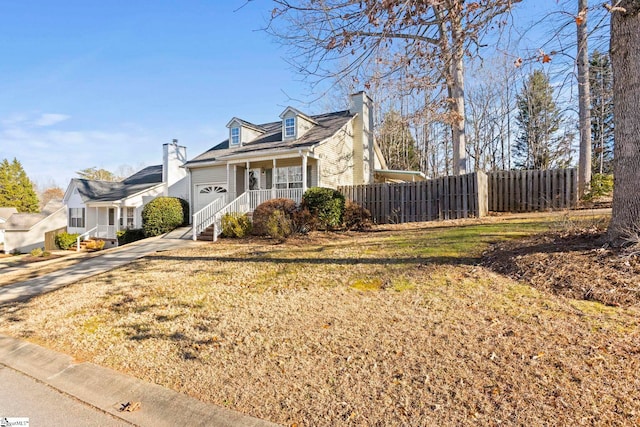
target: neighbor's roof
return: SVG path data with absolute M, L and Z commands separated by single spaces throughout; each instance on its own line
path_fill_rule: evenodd
M 282 122 L 278 121 L 259 125 L 265 132 L 253 141 L 247 142 L 237 147 L 229 147 L 229 139 L 224 141 L 186 163 L 187 167 L 192 166 L 196 166 L 200 163 L 221 160 L 232 155 L 249 154 L 264 150 L 287 150 L 310 147 L 317 144 L 333 135 L 355 116 L 347 110 L 319 115 L 309 116 L 318 123 L 314 126 L 299 139 L 283 141 L 282 134 Z
M 377 177 L 384 178 L 392 181 L 403 182 L 407 182 L 426 181 L 427 179 L 423 173 L 419 171 L 397 170 L 377 169 L 373 171 Z
M 8 218 L 7 222 L 0 224 L 0 228 L 7 230 L 29 230 L 34 225 L 41 221 L 64 206 L 61 199 L 53 199 L 47 203 L 40 213 L 15 213 Z
M 14 207 L 4 207 L 0 208 L 0 219 L 4 219 L 5 220 L 9 218 L 12 214 L 18 213 L 17 209 Z
M 154 165 L 143 169 L 120 182 L 99 181 L 75 178 L 71 180 L 75 183 L 78 191 L 84 202 L 99 202 L 118 201 L 151 188 L 162 183 L 162 165 Z

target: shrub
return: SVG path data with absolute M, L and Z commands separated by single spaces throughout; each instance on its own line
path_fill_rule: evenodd
M 342 224 L 345 204 L 345 198 L 339 191 L 328 188 L 318 187 L 314 187 L 307 190 L 304 194 L 302 204 L 303 208 L 308 209 L 311 214 L 317 217 L 319 227 L 325 229 L 339 228 Z
M 266 223 L 267 234 L 266 235 L 277 240 L 282 242 L 287 238 L 293 234 L 293 230 L 292 221 L 284 212 L 279 210 L 275 210 L 270 214 L 268 219 Z
M 345 204 L 344 219 L 343 217 L 344 227 L 348 230 L 361 230 L 370 229 L 372 225 L 370 211 L 356 203 L 348 199 Z
M 39 257 L 43 256 L 44 251 L 43 248 L 36 248 L 30 251 L 30 255 L 33 257 Z
M 593 174 L 591 181 L 591 187 L 589 192 L 583 198 L 586 200 L 591 200 L 599 198 L 605 196 L 610 196 L 613 192 L 613 174 Z
M 41 256 L 43 257 L 47 257 L 51 256 L 51 252 L 45 250 L 45 252 L 44 250 Z
M 86 249 L 96 251 L 102 250 L 103 249 L 105 245 L 105 241 L 100 239 L 95 239 L 97 240 L 91 239 L 93 240 L 89 240 L 86 244 Z
M 260 236 L 272 236 L 268 227 L 268 223 L 273 212 L 280 211 L 282 215 L 290 221 L 292 221 L 294 214 L 297 211 L 296 204 L 293 200 L 284 198 L 279 198 L 266 201 L 258 206 L 253 213 L 253 234 Z
M 80 234 L 74 233 L 72 234 L 65 232 L 55 235 L 55 242 L 56 246 L 62 250 L 66 250 L 72 247 L 76 242 Z
M 247 214 L 226 213 L 221 219 L 222 225 L 222 233 L 223 237 L 236 238 L 242 238 L 251 233 L 252 228 L 252 224 Z
M 147 237 L 157 236 L 168 232 L 176 228 L 182 224 L 184 220 L 184 215 L 182 205 L 178 198 L 168 197 L 158 197 L 153 200 L 144 206 L 142 213 L 142 219 L 144 235 Z
M 116 235 L 120 246 L 140 240 L 145 238 L 143 229 L 126 229 L 117 231 Z
M 310 213 L 308 209 L 302 208 L 295 211 L 293 215 L 292 225 L 293 227 L 293 232 L 303 234 L 305 234 L 311 231 L 317 230 L 317 218 Z

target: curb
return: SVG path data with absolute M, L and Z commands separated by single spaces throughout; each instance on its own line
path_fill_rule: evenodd
M 70 356 L 50 350 L 34 344 L 0 334 L 0 364 L 33 378 L 96 409 L 138 426 L 226 426 L 269 427 L 277 424 L 255 418 L 235 411 L 209 404 L 168 389 L 88 362 L 74 363 Z M 133 412 L 118 411 L 125 402 L 141 402 L 141 408 Z

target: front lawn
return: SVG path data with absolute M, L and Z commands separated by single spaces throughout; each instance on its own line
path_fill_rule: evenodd
M 553 214 L 378 227 L 369 233 L 317 234 L 276 245 L 264 240 L 240 241 L 226 240 L 189 249 L 157 253 L 129 265 L 24 303 L 0 309 L 1 332 L 25 338 L 74 356 L 142 378 L 206 401 L 287 425 L 633 425 L 640 423 L 640 310 L 637 306 L 615 307 L 548 294 L 479 266 L 481 254 L 492 243 L 525 236 L 559 226 L 561 216 Z

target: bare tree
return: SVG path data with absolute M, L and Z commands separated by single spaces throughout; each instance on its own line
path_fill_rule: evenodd
M 608 230 L 609 241 L 614 244 L 622 244 L 633 235 L 637 238 L 640 232 L 640 180 L 640 110 L 640 44 L 640 2 L 636 0 L 620 0 L 610 7 L 611 15 L 611 38 L 610 55 L 613 73 L 614 117 L 614 132 L 615 136 L 614 155 L 614 186 L 612 218 Z
M 592 160 L 590 102 L 591 96 L 590 92 L 589 63 L 587 22 L 588 0 L 578 0 L 578 13 L 575 19 L 577 26 L 577 79 L 578 83 L 579 127 L 580 142 L 578 176 L 578 191 L 581 196 L 587 193 L 590 187 L 591 179 L 591 162 Z
M 300 71 L 313 78 L 350 79 L 367 87 L 372 77 L 363 72 L 364 65 L 372 61 L 385 62 L 387 71 L 379 77 L 386 78 L 402 71 L 416 91 L 442 81 L 446 87 L 446 102 L 453 143 L 453 169 L 455 174 L 464 173 L 468 167 L 465 151 L 464 57 L 476 51 L 483 35 L 495 24 L 498 17 L 509 11 L 512 4 L 521 0 L 489 0 L 481 2 L 466 2 L 462 0 L 395 0 L 389 1 L 363 0 L 274 0 L 276 4 L 268 30 L 293 49 L 291 63 Z M 497 21 L 497 27 L 504 23 Z

